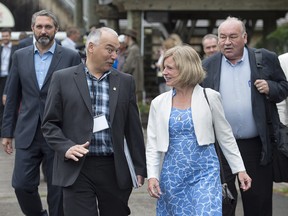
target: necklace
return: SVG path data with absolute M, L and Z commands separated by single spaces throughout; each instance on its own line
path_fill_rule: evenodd
M 182 119 L 182 114 L 180 114 L 180 115 L 176 117 L 177 122 L 178 121 L 181 121 Z

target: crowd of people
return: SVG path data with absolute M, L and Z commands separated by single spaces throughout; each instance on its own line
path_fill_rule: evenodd
M 255 49 L 248 46 L 245 24 L 239 18 L 229 17 L 218 26 L 218 35 L 208 34 L 203 37 L 202 44 L 205 55 L 201 58 L 192 46 L 185 44 L 177 34 L 171 34 L 163 41 L 159 58 L 156 64 L 159 89 L 159 95 L 153 99 L 150 106 L 146 146 L 138 107 L 144 88 L 143 61 L 137 41 L 137 31 L 128 28 L 121 34 L 106 26 L 97 27 L 90 30 L 81 49 L 78 43 L 81 36 L 80 30 L 75 27 L 67 27 L 67 38 L 61 41 L 56 40 L 55 36 L 59 29 L 57 17 L 49 11 L 42 10 L 33 14 L 31 21 L 32 37 L 25 37 L 16 46 L 11 43 L 11 29 L 5 28 L 1 30 L 2 44 L 0 48 L 0 94 L 2 98 L 0 105 L 0 133 L 4 151 L 10 155 L 15 153 L 15 159 L 12 183 L 19 205 L 24 215 L 35 216 L 87 215 L 116 216 L 126 216 L 131 213 L 128 204 L 133 187 L 142 187 L 146 177 L 148 194 L 157 200 L 156 215 L 161 216 L 219 215 L 234 216 L 237 203 L 237 182 L 243 202 L 244 216 L 272 216 L 273 178 L 273 145 L 266 120 L 271 118 L 276 134 L 279 121 L 288 126 L 287 101 L 288 91 L 287 72 L 288 54 L 279 55 L 261 48 L 263 66 L 261 72 L 257 66 Z M 38 191 L 40 167 L 44 161 L 43 171 L 46 177 L 48 209 L 44 209 Z M 229 207 L 222 205 L 222 184 L 220 175 L 222 167 L 225 179 L 236 201 Z M 265 104 L 270 106 L 269 117 Z M 219 153 L 214 145 L 220 145 Z M 84 48 L 85 56 L 79 51 Z

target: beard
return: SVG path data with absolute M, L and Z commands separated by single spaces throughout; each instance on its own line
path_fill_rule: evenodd
M 54 38 L 55 37 L 44 36 L 40 36 L 37 38 L 37 42 L 43 46 L 45 46 L 49 45 L 49 44 Z

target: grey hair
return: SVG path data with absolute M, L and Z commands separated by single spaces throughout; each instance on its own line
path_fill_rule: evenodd
M 85 48 L 86 46 L 86 51 L 90 42 L 96 45 L 98 45 L 100 41 L 102 34 L 104 31 L 115 35 L 117 37 L 118 37 L 118 33 L 114 30 L 112 28 L 106 27 L 100 27 L 102 28 L 98 28 L 90 32 L 87 38 Z
M 40 11 L 39 11 L 33 14 L 31 22 L 31 25 L 34 26 L 36 21 L 36 18 L 39 16 L 45 16 L 50 17 L 53 21 L 55 28 L 58 29 L 59 27 L 59 25 L 57 17 L 51 12 L 47 10 L 42 10 Z
M 219 35 L 219 29 L 223 23 L 228 22 L 234 21 L 240 23 L 241 25 L 242 30 L 242 34 L 243 36 L 246 32 L 246 28 L 245 25 L 243 21 L 235 17 L 228 16 L 225 21 L 220 24 L 218 28 L 218 37 Z

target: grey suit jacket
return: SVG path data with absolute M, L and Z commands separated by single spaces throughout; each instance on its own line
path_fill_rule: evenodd
M 269 131 L 267 124 L 266 112 L 265 107 L 265 102 L 266 96 L 262 94 L 261 95 L 253 84 L 256 79 L 265 79 L 268 83 L 269 87 L 269 91 L 268 104 L 271 110 L 271 118 L 273 125 L 275 134 L 278 134 L 279 117 L 277 109 L 276 104 L 277 103 L 285 99 L 288 95 L 288 83 L 279 62 L 278 58 L 276 54 L 265 49 L 261 49 L 263 57 L 262 64 L 264 68 L 260 71 L 257 69 L 254 51 L 256 49 L 248 48 L 248 52 L 250 65 L 251 69 L 251 90 L 252 110 L 258 132 L 262 142 L 262 150 L 260 162 L 263 166 L 268 163 L 272 160 L 272 145 L 270 140 Z M 220 52 L 208 58 L 203 60 L 203 66 L 207 73 L 207 77 L 202 84 L 203 87 L 209 87 L 219 92 L 220 82 L 221 64 L 221 60 L 223 55 Z
M 34 48 L 31 46 L 15 51 L 13 56 L 12 65 L 9 76 L 9 84 L 7 88 L 7 99 L 4 111 L 2 129 L 2 137 L 9 138 L 13 138 L 15 135 L 15 148 L 28 148 L 32 143 L 39 121 L 41 121 L 43 117 L 44 108 L 51 77 L 54 71 L 79 64 L 81 61 L 79 54 L 59 45 L 56 45 L 55 52 L 54 54 L 42 88 L 39 90 L 34 64 Z
M 79 174 L 85 158 L 81 158 L 79 162 L 71 160 L 65 160 L 65 152 L 72 146 L 76 144 L 81 144 L 91 140 L 93 125 L 92 105 L 83 64 L 55 72 L 52 79 L 47 99 L 42 127 L 43 133 L 48 143 L 55 151 L 53 174 L 53 184 L 61 186 L 68 186 L 74 183 Z M 132 187 L 132 183 L 126 159 L 124 153 L 124 136 L 127 142 L 135 168 L 136 174 L 146 177 L 146 172 L 145 151 L 143 135 L 135 95 L 135 84 L 132 76 L 115 70 L 111 68 L 112 72 L 109 76 L 109 104 L 110 120 L 109 124 L 111 129 L 117 180 L 120 188 L 127 188 Z

